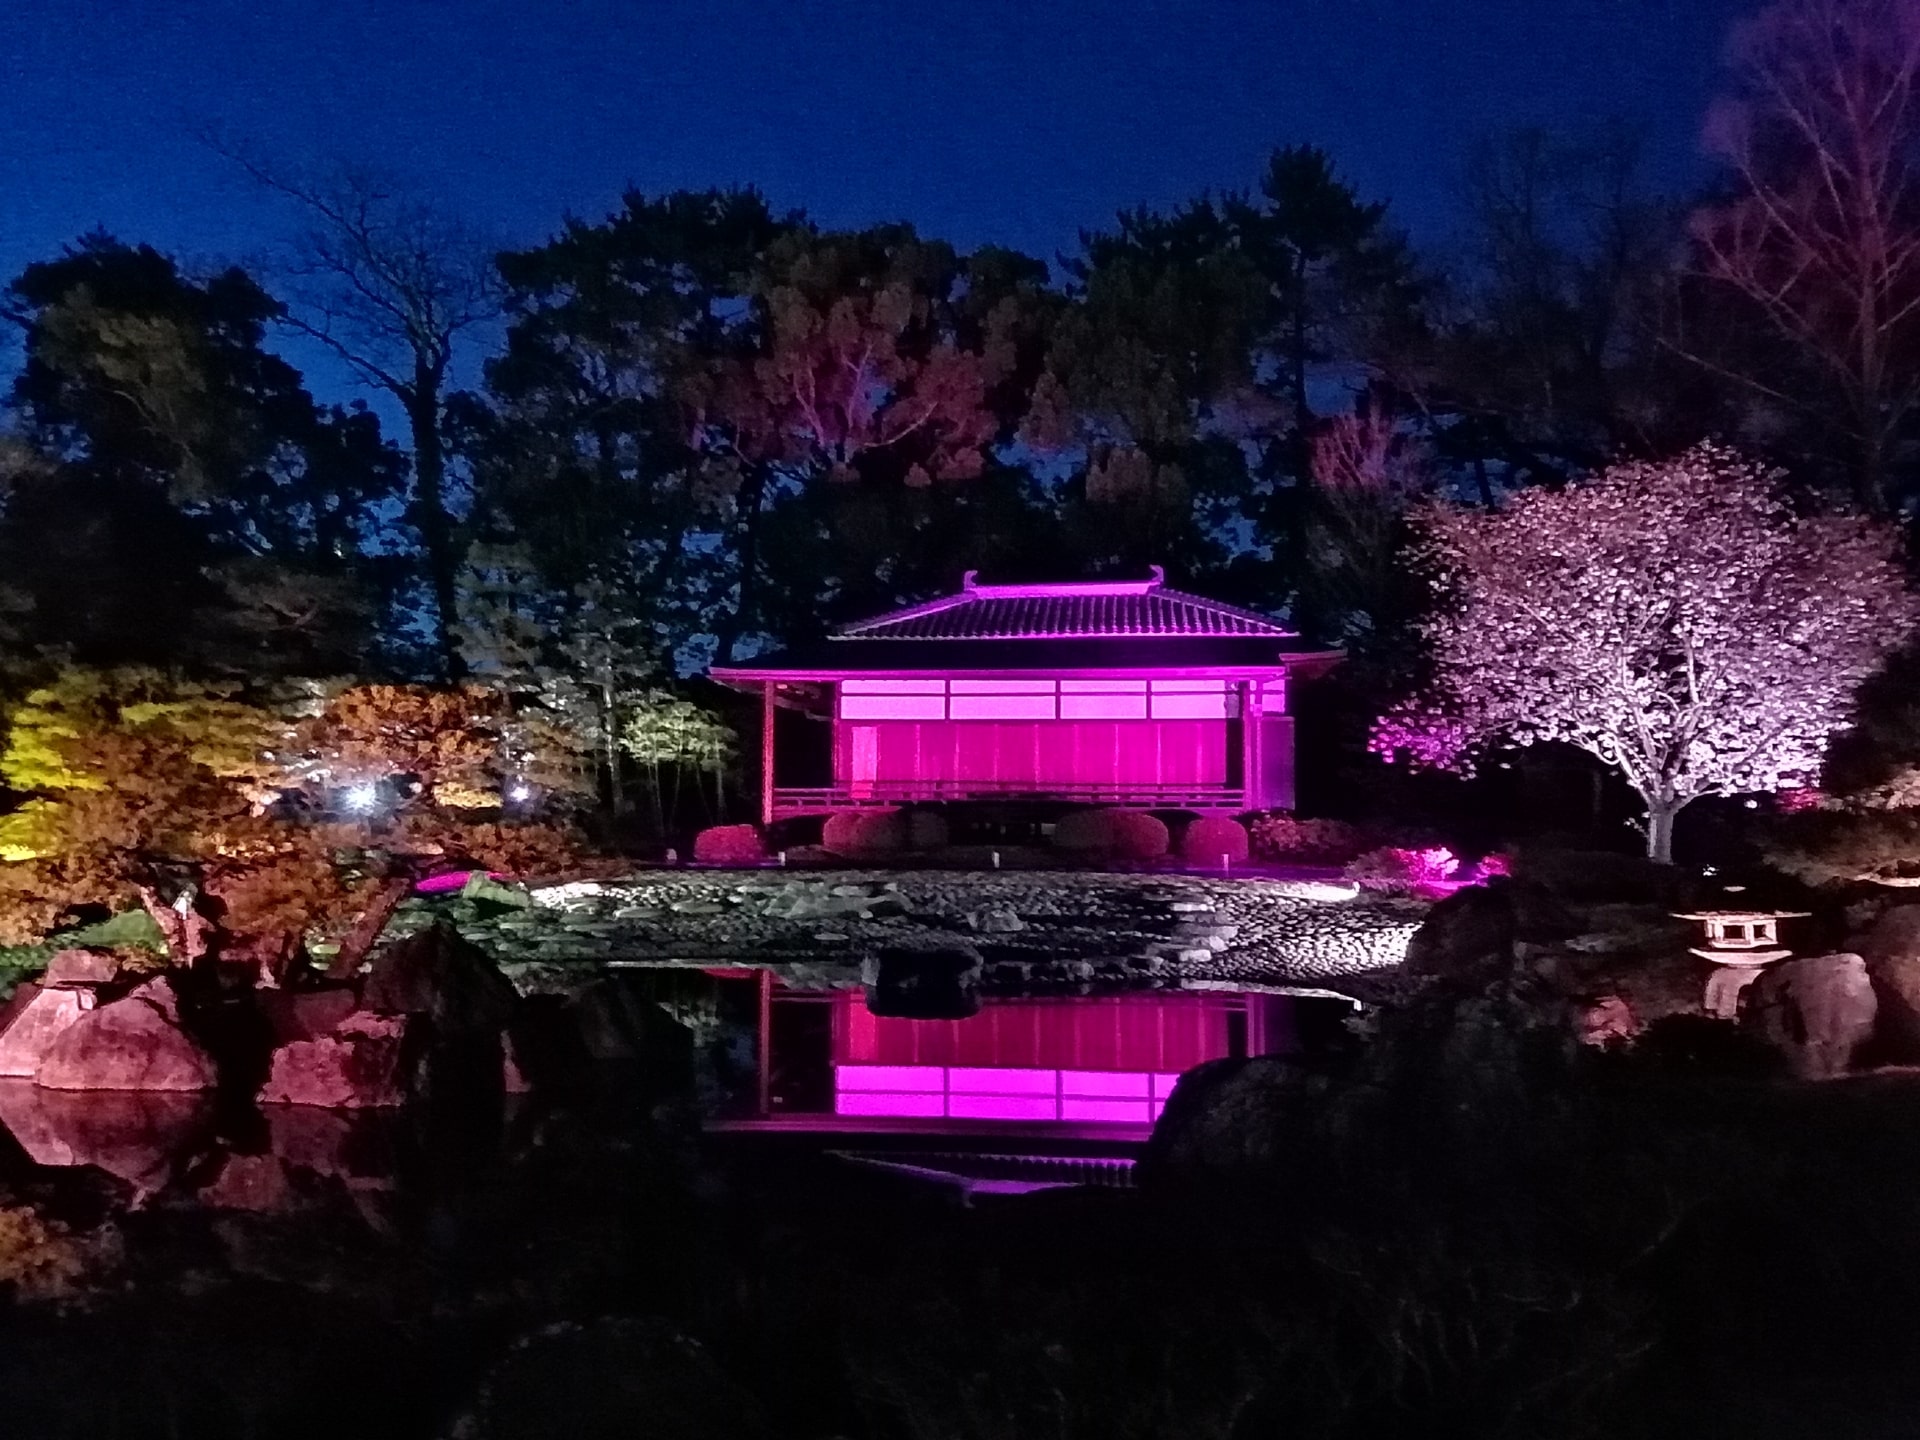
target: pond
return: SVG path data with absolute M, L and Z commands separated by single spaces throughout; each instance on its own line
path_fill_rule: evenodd
M 1070 1184 L 1109 1205 L 1180 1071 L 1211 1058 L 1291 1049 L 1344 1004 L 1230 990 L 990 997 L 968 1020 L 913 1020 L 869 1014 L 858 991 L 788 988 L 766 970 L 622 972 L 628 1002 L 658 1018 L 643 1063 L 606 1067 L 562 1094 L 508 1097 L 502 1109 L 427 1102 L 400 1113 L 220 1105 L 195 1096 L 66 1094 L 0 1083 L 0 1274 L 20 1282 L 0 1365 L 9 1436 L 177 1437 L 544 1434 L 558 1395 L 580 1412 L 579 1436 L 602 1405 L 643 1404 L 664 1435 L 713 1431 L 856 1434 L 859 1402 L 843 1378 L 845 1334 L 804 1320 L 811 1305 L 840 1305 L 848 1274 L 963 1220 L 952 1205 Z M 527 1346 L 557 1345 L 570 1357 L 514 1378 Z M 542 1386 L 555 1386 L 530 1430 L 507 1413 Z M 588 1354 L 621 1354 L 617 1384 Z

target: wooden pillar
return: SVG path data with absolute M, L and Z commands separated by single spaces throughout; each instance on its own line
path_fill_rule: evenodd
M 770 679 L 763 682 L 761 753 L 761 824 L 770 826 L 774 817 L 775 777 L 775 723 L 774 682 Z
M 1243 680 L 1239 682 L 1242 762 L 1242 806 L 1247 809 L 1263 808 L 1259 746 L 1261 722 L 1259 708 L 1259 681 Z

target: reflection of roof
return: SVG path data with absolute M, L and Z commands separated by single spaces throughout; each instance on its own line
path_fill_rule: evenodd
M 1293 633 L 1271 618 L 1205 598 L 1164 588 L 1164 574 L 1155 566 L 1153 578 L 1143 581 L 981 586 L 969 571 L 961 593 L 842 627 L 835 640 L 950 640 L 1221 636 L 1293 637 Z

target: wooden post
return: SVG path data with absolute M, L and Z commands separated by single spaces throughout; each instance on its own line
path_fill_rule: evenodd
M 772 1092 L 772 1060 L 771 1051 L 773 975 L 771 969 L 761 968 L 758 978 L 758 1030 L 757 1101 L 759 1117 L 764 1118 L 771 1114 Z
M 1264 805 L 1261 783 L 1259 744 L 1260 716 L 1260 681 L 1243 680 L 1239 682 L 1242 762 L 1242 807 L 1248 809 L 1261 809 Z
M 775 721 L 774 682 L 766 679 L 763 684 L 761 755 L 761 823 L 770 826 L 774 817 L 775 779 Z

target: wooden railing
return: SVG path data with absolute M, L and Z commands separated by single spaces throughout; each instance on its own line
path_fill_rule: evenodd
M 889 806 L 904 803 L 1029 800 L 1128 806 L 1134 808 L 1233 812 L 1245 808 L 1245 790 L 1239 785 L 1190 783 L 940 780 L 923 779 L 851 783 L 825 787 L 776 787 L 772 795 L 775 815 L 815 814 L 833 810 Z

